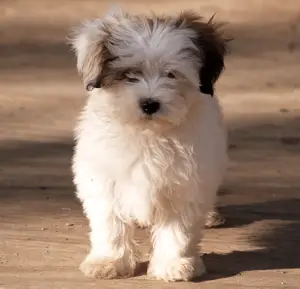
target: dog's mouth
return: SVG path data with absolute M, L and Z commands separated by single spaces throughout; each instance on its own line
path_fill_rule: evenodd
M 150 115 L 143 113 L 141 113 L 140 116 L 141 119 L 148 121 L 153 120 L 157 114 Z
M 140 115 L 140 123 L 147 129 L 158 131 L 171 129 L 172 127 L 177 126 L 180 124 L 176 120 L 169 117 L 160 112 L 151 115 L 149 115 L 142 113 Z

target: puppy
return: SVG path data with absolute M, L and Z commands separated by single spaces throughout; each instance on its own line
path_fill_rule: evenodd
M 77 56 L 77 67 L 88 93 L 88 99 L 76 129 L 76 144 L 73 162 L 74 183 L 85 214 L 89 220 L 91 249 L 89 254 L 81 265 L 81 269 L 86 276 L 102 278 L 123 278 L 133 276 L 137 264 L 136 244 L 133 238 L 135 224 L 151 227 L 153 252 L 147 273 L 158 279 L 169 281 L 189 280 L 205 273 L 205 267 L 198 253 L 197 244 L 201 239 L 207 215 L 213 208 L 217 190 L 222 181 L 227 163 L 226 133 L 220 108 L 214 93 L 214 85 L 223 70 L 226 41 L 212 20 L 205 22 L 198 16 L 190 12 L 184 12 L 176 17 L 140 16 L 119 12 L 107 14 L 104 18 L 86 22 L 77 29 L 71 41 Z

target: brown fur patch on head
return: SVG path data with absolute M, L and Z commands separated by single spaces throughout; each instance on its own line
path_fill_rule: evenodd
M 109 64 L 115 58 L 110 52 L 105 45 L 109 38 L 109 28 L 104 22 L 96 21 L 91 21 L 84 24 L 75 30 L 73 34 L 70 38 L 71 44 L 76 53 L 77 59 L 77 68 L 79 73 L 83 80 L 85 86 L 87 90 L 92 90 L 93 88 L 97 88 L 101 86 L 101 79 L 102 71 L 106 71 Z
M 199 72 L 199 76 L 201 85 L 200 88 L 202 92 L 213 95 L 214 91 L 214 85 L 217 80 L 222 72 L 224 68 L 224 57 L 227 51 L 227 43 L 231 40 L 225 38 L 220 30 L 220 28 L 225 24 L 213 22 L 214 14 L 208 22 L 204 22 L 203 18 L 190 11 L 184 11 L 178 18 L 176 22 L 176 27 L 181 28 L 189 28 L 193 30 L 197 33 L 197 38 L 193 41 L 199 50 L 202 64 L 201 68 Z
M 83 78 L 87 90 L 91 90 L 94 88 L 100 88 L 102 84 L 102 76 L 107 74 L 103 73 L 108 70 L 109 64 L 113 57 L 106 48 L 103 43 L 99 43 L 99 45 L 89 52 L 86 57 L 83 66 L 83 70 L 81 74 Z
M 128 13 L 122 12 L 123 13 L 110 15 L 102 19 L 98 19 L 87 22 L 74 31 L 76 32 L 70 38 L 71 44 L 77 55 L 77 68 L 87 90 L 91 90 L 103 86 L 111 85 L 116 81 L 124 80 L 127 68 L 117 68 L 112 65 L 114 61 L 118 59 L 118 56 L 113 54 L 110 47 L 119 46 L 118 39 L 111 36 L 116 32 L 121 20 L 127 19 L 131 22 L 147 22 L 149 31 L 153 29 L 153 20 L 141 16 L 129 15 Z
M 177 29 L 188 29 L 193 31 L 197 35 L 191 39 L 194 43 L 197 49 L 192 48 L 191 57 L 199 58 L 201 66 L 199 71 L 200 87 L 202 92 L 213 95 L 213 88 L 214 84 L 219 77 L 224 67 L 224 56 L 226 52 L 226 47 L 227 41 L 219 30 L 221 25 L 212 21 L 204 22 L 200 16 L 188 11 L 183 13 L 176 18 L 168 16 L 154 16 L 150 17 L 130 15 L 126 13 L 117 14 L 108 16 L 103 19 L 97 19 L 86 23 L 78 29 L 72 39 L 72 43 L 77 55 L 77 64 L 78 70 L 82 77 L 87 90 L 98 88 L 103 85 L 107 86 L 125 78 L 128 69 L 134 69 L 137 67 L 128 67 L 133 64 L 119 64 L 120 59 L 134 57 L 136 52 L 135 48 L 144 42 L 147 50 L 147 42 L 156 32 L 160 25 L 171 28 L 170 33 Z M 191 46 L 182 49 L 191 50 Z M 139 60 L 143 66 L 144 61 Z M 133 45 L 136 41 L 137 45 Z

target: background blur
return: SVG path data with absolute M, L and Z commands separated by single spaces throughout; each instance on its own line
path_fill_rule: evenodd
M 231 43 L 225 71 L 217 84 L 217 90 L 225 115 L 229 130 L 231 163 L 226 181 L 220 193 L 220 207 L 229 221 L 224 228 L 208 230 L 205 237 L 203 248 L 209 273 L 200 288 L 252 288 L 254 284 L 259 288 L 299 288 L 300 280 L 299 240 L 300 236 L 300 154 L 300 4 L 299 0 L 184 0 L 127 0 L 115 2 L 95 0 L 0 0 L 0 267 L 0 288 L 116 288 L 195 288 L 199 288 L 198 283 L 183 283 L 171 285 L 149 280 L 143 273 L 134 279 L 122 281 L 97 281 L 84 278 L 77 268 L 88 249 L 87 223 L 82 214 L 80 206 L 73 196 L 73 187 L 69 168 L 72 151 L 72 130 L 77 116 L 85 100 L 85 92 L 76 70 L 75 57 L 66 43 L 66 37 L 70 32 L 71 28 L 87 18 L 100 17 L 115 3 L 129 11 L 148 13 L 152 11 L 173 14 L 186 8 L 201 13 L 207 20 L 216 12 L 215 20 L 228 22 L 225 33 L 236 40 Z M 146 258 L 149 250 L 147 242 L 142 241 L 141 250 Z M 146 233 L 141 230 L 140 236 L 143 241 Z

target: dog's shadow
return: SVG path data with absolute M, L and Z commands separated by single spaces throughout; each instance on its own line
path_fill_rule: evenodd
M 274 249 L 269 250 L 249 251 L 235 251 L 228 254 L 216 254 L 214 253 L 206 254 L 202 257 L 207 269 L 207 273 L 202 277 L 193 279 L 192 282 L 201 282 L 211 280 L 221 279 L 235 276 L 247 271 L 260 270 L 269 270 L 274 269 L 281 270 L 282 274 L 286 272 L 284 270 L 291 268 L 300 268 L 300 263 L 299 258 L 295 256 L 291 258 L 291 252 L 285 256 L 283 251 L 279 251 Z M 146 275 L 149 263 L 148 261 L 139 264 L 134 275 L 137 277 Z
M 242 227 L 258 221 L 267 220 L 279 220 L 280 225 L 276 225 L 271 229 L 258 232 L 248 241 L 256 247 L 266 248 L 264 249 L 255 249 L 251 251 L 235 251 L 225 254 L 208 253 L 202 256 L 207 269 L 207 274 L 200 278 L 192 281 L 197 282 L 220 279 L 242 274 L 244 272 L 256 270 L 279 270 L 284 274 L 286 269 L 300 268 L 300 249 L 298 245 L 300 238 L 300 199 L 291 199 L 289 200 L 282 200 L 238 206 L 228 206 L 220 210 L 224 214 L 227 220 L 226 224 L 221 227 L 224 229 Z M 140 276 L 146 274 L 148 266 L 148 262 L 139 263 L 135 276 Z M 236 216 L 241 216 L 240 212 L 243 212 L 241 219 Z M 264 214 L 259 212 L 265 212 Z
M 257 231 L 257 229 L 252 233 L 250 233 L 247 242 L 257 248 L 264 248 L 262 249 L 254 249 L 251 251 L 234 251 L 227 254 L 218 254 L 212 253 L 203 255 L 203 258 L 207 268 L 208 274 L 203 278 L 207 280 L 223 278 L 238 275 L 246 271 L 261 270 L 281 270 L 284 274 L 285 269 L 300 268 L 300 249 L 298 244 L 300 239 L 300 199 L 286 199 L 241 205 L 237 205 L 227 206 L 220 209 L 221 214 L 225 216 L 228 221 L 221 227 L 225 229 L 239 228 L 263 221 L 272 221 L 272 226 L 268 225 L 266 229 Z

